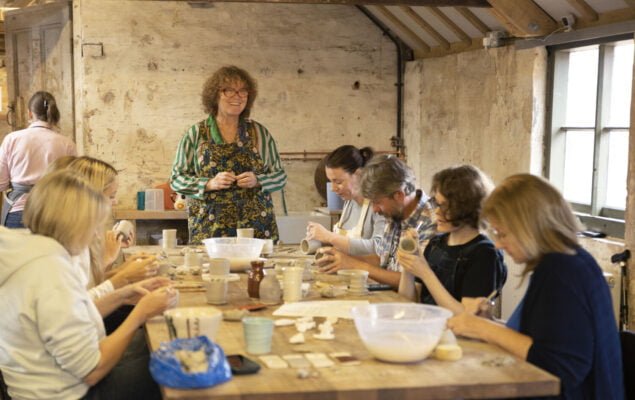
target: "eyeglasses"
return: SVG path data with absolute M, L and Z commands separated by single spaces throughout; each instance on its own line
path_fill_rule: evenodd
M 440 209 L 442 213 L 446 213 L 448 211 L 449 207 L 447 202 L 442 204 L 436 201 L 437 200 L 433 197 L 432 196 L 429 200 L 429 203 L 433 210 L 434 210 L 437 208 L 439 208 Z
M 222 94 L 227 97 L 233 97 L 237 94 L 241 97 L 243 98 L 248 96 L 249 92 L 249 90 L 245 88 L 238 89 L 238 90 L 231 88 L 224 88 L 220 90 Z
M 487 230 L 488 236 L 493 239 L 498 241 L 507 239 L 507 234 L 499 231 L 495 228 L 491 226 L 487 228 Z

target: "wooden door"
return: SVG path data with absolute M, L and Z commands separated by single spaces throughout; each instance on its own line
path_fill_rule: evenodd
M 9 120 L 14 129 L 21 129 L 28 126 L 28 102 L 33 93 L 39 90 L 44 90 L 54 94 L 61 115 L 60 122 L 60 133 L 75 140 L 74 125 L 72 21 L 71 2 L 59 2 L 10 11 L 5 14 L 5 32 L 7 73 L 10 114 Z

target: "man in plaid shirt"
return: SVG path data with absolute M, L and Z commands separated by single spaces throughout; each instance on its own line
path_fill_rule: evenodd
M 415 177 L 413 171 L 403 161 L 396 157 L 388 155 L 381 155 L 373 158 L 363 167 L 361 179 L 361 188 L 363 196 L 371 201 L 374 212 L 378 213 L 387 219 L 382 241 L 377 249 L 377 255 L 361 257 L 351 257 L 333 248 L 324 248 L 320 250 L 323 254 L 320 264 L 323 272 L 334 272 L 339 269 L 350 268 L 368 270 L 370 278 L 381 283 L 385 283 L 397 288 L 399 284 L 401 269 L 395 259 L 401 234 L 411 228 L 417 231 L 420 248 L 426 247 L 422 244 L 436 233 L 436 226 L 433 219 L 434 211 L 428 201 L 429 197 L 421 190 L 415 188 Z

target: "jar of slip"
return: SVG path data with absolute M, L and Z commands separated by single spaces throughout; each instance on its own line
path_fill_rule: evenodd
M 264 270 L 263 272 L 264 265 L 264 261 L 251 261 L 251 269 L 248 273 L 248 294 L 250 298 L 259 298 L 260 284 L 264 277 Z

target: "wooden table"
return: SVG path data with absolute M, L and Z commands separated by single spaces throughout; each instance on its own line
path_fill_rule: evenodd
M 231 399 L 413 399 L 487 398 L 540 396 L 559 394 L 559 379 L 526 362 L 518 360 L 499 348 L 485 343 L 467 340 L 458 340 L 465 353 L 460 361 L 444 362 L 430 358 L 416 364 L 391 364 L 375 360 L 366 349 L 358 336 L 352 320 L 340 319 L 334 326 L 336 338 L 332 341 L 323 341 L 312 338 L 312 331 L 306 333 L 306 344 L 290 345 L 287 340 L 297 332 L 294 326 L 275 327 L 272 345 L 272 354 L 282 355 L 308 351 L 328 353 L 347 350 L 362 361 L 360 366 L 344 366 L 338 365 L 328 368 L 315 369 L 320 373 L 317 377 L 299 379 L 295 369 L 268 369 L 264 365 L 256 375 L 235 376 L 228 382 L 211 388 L 198 390 L 180 390 L 161 388 L 165 399 L 194 399 L 198 398 Z M 227 354 L 244 354 L 258 362 L 258 357 L 245 354 L 241 322 L 223 321 L 216 339 Z M 146 324 L 149 345 L 154 351 L 162 341 L 169 340 L 168 331 L 161 317 L 157 317 Z M 241 274 L 241 281 L 229 284 L 229 304 L 218 308 L 225 309 L 252 302 L 247 295 L 245 274 Z M 371 292 L 368 296 L 344 298 L 354 300 L 368 300 L 372 302 L 406 301 L 393 292 Z M 179 306 L 206 306 L 204 292 L 181 292 Z M 277 307 L 271 306 L 266 309 L 250 313 L 256 316 L 270 316 Z M 309 300 L 320 300 L 317 291 L 312 287 Z M 337 279 L 334 275 L 324 279 Z

